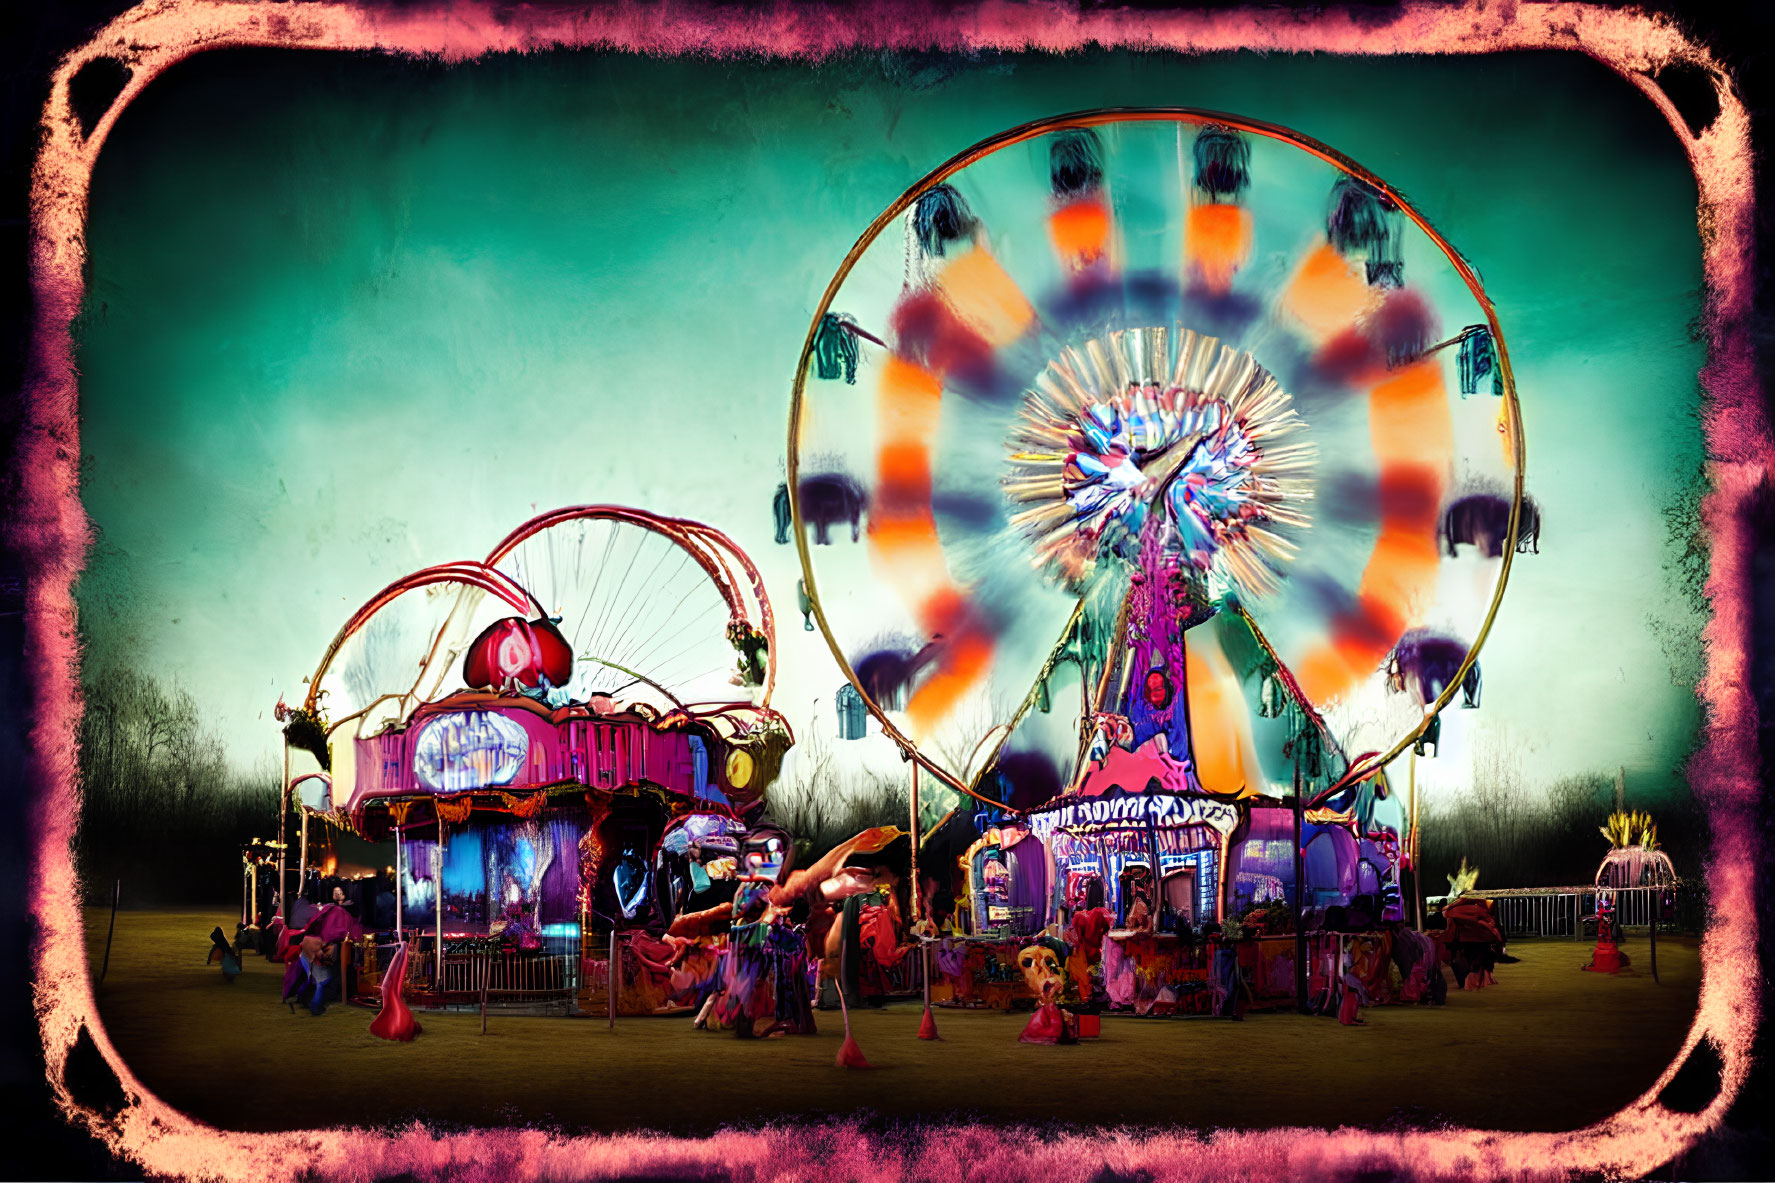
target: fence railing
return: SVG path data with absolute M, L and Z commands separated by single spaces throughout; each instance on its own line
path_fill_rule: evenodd
M 448 1001 L 476 1001 L 484 991 L 491 1001 L 542 1001 L 570 995 L 578 989 L 578 958 L 559 954 L 500 952 L 480 952 L 455 954 L 445 953 L 439 993 Z M 421 970 L 430 972 L 428 952 Z
M 417 997 L 433 1005 L 473 1005 L 485 996 L 490 1004 L 512 1005 L 569 1004 L 581 986 L 582 962 L 576 947 L 570 951 L 555 947 L 559 942 L 537 951 L 500 950 L 444 952 L 441 976 L 437 971 L 436 947 L 416 940 L 408 951 L 407 981 Z M 372 995 L 379 990 L 379 963 L 386 962 L 387 952 L 367 939 L 359 954 L 358 994 Z
M 1670 927 L 1688 889 L 1683 884 L 1626 888 L 1566 887 L 1473 890 L 1462 897 L 1491 900 L 1505 938 L 1522 936 L 1563 937 L 1575 940 L 1594 933 L 1598 895 L 1605 893 L 1613 895 L 1616 926 L 1623 928 L 1648 928 L 1656 917 L 1661 927 Z

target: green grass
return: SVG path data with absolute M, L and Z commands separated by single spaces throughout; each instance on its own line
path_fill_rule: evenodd
M 683 1018 L 621 1018 L 612 1034 L 603 1020 L 493 1016 L 484 1038 L 475 1015 L 420 1014 L 425 1033 L 406 1046 L 370 1036 L 371 1011 L 335 1006 L 319 1019 L 278 1004 L 282 968 L 252 955 L 233 987 L 203 960 L 210 928 L 233 921 L 218 911 L 121 911 L 99 1006 L 112 1040 L 146 1085 L 192 1116 L 224 1128 L 248 1130 L 424 1121 L 457 1124 L 521 1122 L 603 1131 L 650 1128 L 686 1135 L 782 1117 L 874 1111 L 889 1118 L 970 1115 L 990 1120 L 1219 1127 L 1453 1122 L 1487 1128 L 1558 1131 L 1610 1114 L 1646 1089 L 1678 1049 L 1695 1010 L 1698 979 L 1697 945 L 1691 938 L 1659 941 L 1660 985 L 1650 977 L 1645 936 L 1630 939 L 1633 977 L 1580 973 L 1590 946 L 1556 939 L 1512 946 L 1522 963 L 1498 968 L 1499 988 L 1451 994 L 1448 1006 L 1369 1008 L 1364 1027 L 1282 1013 L 1253 1014 L 1244 1021 L 1105 1019 L 1102 1038 L 1069 1048 L 1017 1044 L 1023 1016 L 938 1010 L 941 1043 L 915 1039 L 920 1010 L 910 1002 L 852 1016 L 858 1042 L 877 1070 L 853 1073 L 833 1066 L 843 1027 L 837 1012 L 820 1012 L 818 1036 L 743 1043 L 728 1033 L 698 1032 Z M 106 914 L 88 912 L 88 944 L 95 972 L 103 952 Z

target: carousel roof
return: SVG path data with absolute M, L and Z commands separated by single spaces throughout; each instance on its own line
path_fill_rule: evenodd
M 286 733 L 293 745 L 312 751 L 332 779 L 326 813 L 340 804 L 356 817 L 371 803 L 492 793 L 510 799 L 576 787 L 597 790 L 660 783 L 699 795 L 719 779 L 736 801 L 753 799 L 767 782 L 775 748 L 792 741 L 785 721 L 768 706 L 774 678 L 774 626 L 768 596 L 752 562 L 730 539 L 705 525 L 616 506 L 587 505 L 555 510 L 530 519 L 499 542 L 483 561 L 457 561 L 421 569 L 386 586 L 350 616 L 327 648 Z M 703 758 L 639 741 L 606 737 L 607 750 L 548 731 L 581 721 L 703 736 L 727 746 L 758 747 L 716 779 Z M 453 714 L 469 720 L 446 735 L 433 722 Z

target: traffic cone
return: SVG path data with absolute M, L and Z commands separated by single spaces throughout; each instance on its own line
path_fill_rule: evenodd
M 407 945 L 403 943 L 396 951 L 383 975 L 381 995 L 381 1010 L 369 1028 L 373 1036 L 386 1040 L 408 1042 L 423 1030 L 402 997 L 407 959 Z
M 1582 968 L 1589 971 L 1614 974 L 1620 972 L 1626 962 L 1626 958 L 1621 954 L 1614 940 L 1600 940 L 1594 945 L 1591 963 Z
M 855 1041 L 851 1031 L 848 1014 L 848 1008 L 841 983 L 838 991 L 845 1028 L 845 1035 L 836 1059 L 836 1065 L 842 1068 L 867 1069 L 873 1067 L 866 1059 Z
M 936 1040 L 940 1039 L 934 1020 L 933 1012 L 928 1002 L 924 1009 L 920 1025 L 916 1037 L 923 1040 Z

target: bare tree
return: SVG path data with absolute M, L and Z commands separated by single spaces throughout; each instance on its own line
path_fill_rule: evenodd
M 83 872 L 91 882 L 108 886 L 110 878 L 130 878 L 132 898 L 227 899 L 237 881 L 240 842 L 275 828 L 279 773 L 276 767 L 244 776 L 232 770 L 222 738 L 202 727 L 200 713 L 191 695 L 177 688 L 168 689 L 146 674 L 122 666 L 88 671 L 78 756 L 83 795 L 79 853 Z
M 1507 732 L 1500 728 L 1478 747 L 1473 764 L 1473 781 L 1470 793 L 1493 849 L 1501 853 L 1513 850 L 1523 836 L 1529 820 L 1526 816 L 1532 808 L 1523 778 L 1520 755 L 1512 745 Z

